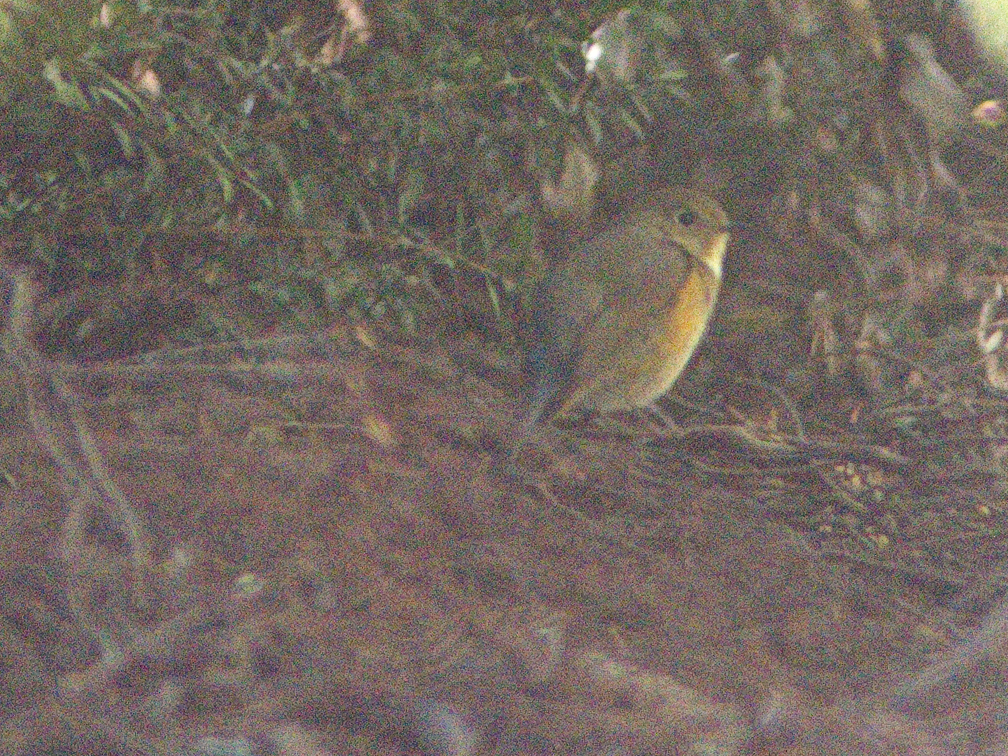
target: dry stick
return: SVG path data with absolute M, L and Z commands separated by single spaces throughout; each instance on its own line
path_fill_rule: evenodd
M 12 283 L 8 326 L 3 346 L 25 387 L 24 402 L 37 438 L 53 459 L 59 472 L 70 507 L 63 534 L 63 555 L 69 565 L 71 577 L 70 601 L 79 622 L 98 637 L 102 637 L 102 627 L 95 617 L 85 593 L 83 565 L 89 560 L 86 553 L 85 520 L 89 504 L 107 513 L 129 544 L 135 574 L 134 599 L 139 606 L 146 605 L 147 578 L 152 562 L 150 542 L 138 515 L 111 478 L 72 393 L 63 380 L 53 375 L 49 364 L 29 342 L 35 295 L 30 275 L 26 269 L 8 270 L 4 271 Z M 76 440 L 76 446 L 69 444 L 68 439 Z
M 83 364 L 64 362 L 51 362 L 51 373 L 70 380 L 81 380 L 100 375 L 124 379 L 174 378 L 182 376 L 215 377 L 252 376 L 266 381 L 289 382 L 308 380 L 332 381 L 334 373 L 334 359 L 378 352 L 384 359 L 412 365 L 450 369 L 450 362 L 420 349 L 383 343 L 370 348 L 358 339 L 348 345 L 323 330 L 305 334 L 292 334 L 179 348 L 173 347 L 147 352 L 125 360 Z
M 143 589 L 146 585 L 149 571 L 153 562 L 150 541 L 139 516 L 112 478 L 81 412 L 77 398 L 63 381 L 54 377 L 51 381 L 58 397 L 64 403 L 76 434 L 79 448 L 85 458 L 92 482 L 97 483 L 103 495 L 99 500 L 104 504 L 104 508 L 130 545 L 134 571 L 140 587 L 135 596 L 140 606 L 148 606 L 148 597 Z
M 234 366 L 237 357 L 239 366 L 246 365 L 249 370 L 266 368 L 297 349 L 316 349 L 326 357 L 343 348 L 337 338 L 320 331 L 308 334 L 287 334 L 256 339 L 238 340 L 187 347 L 173 347 L 150 351 L 126 360 L 90 364 L 56 363 L 52 367 L 69 376 L 81 376 L 110 372 L 114 373 L 135 371 L 139 374 L 169 370 L 198 370 L 200 366 L 218 366 L 225 363 L 230 370 L 238 371 Z
M 82 729 L 100 732 L 127 752 L 161 756 L 176 752 L 159 740 L 153 739 L 122 725 L 114 714 L 108 712 L 108 703 L 102 693 L 112 681 L 112 676 L 118 670 L 107 664 L 98 663 L 80 673 L 63 676 L 59 681 L 60 695 L 53 703 L 64 716 Z M 221 623 L 234 624 L 241 616 L 241 608 L 225 595 L 214 595 L 195 606 L 163 621 L 154 627 L 140 633 L 128 641 L 122 651 L 122 660 L 117 668 L 125 668 L 152 660 L 164 662 L 176 656 L 180 646 L 191 641 L 193 631 L 200 627 Z
M 136 663 L 153 661 L 166 662 L 177 654 L 179 646 L 190 638 L 193 628 L 218 623 L 233 624 L 240 613 L 226 596 L 211 596 L 211 601 L 205 600 L 191 608 L 164 620 L 155 626 L 138 634 L 127 642 L 122 651 L 122 667 L 128 667 Z M 99 663 L 77 674 L 64 675 L 59 681 L 60 689 L 64 696 L 71 699 L 79 699 L 83 696 L 101 691 L 109 682 L 115 670 Z
M 32 282 L 27 270 L 3 270 L 12 283 L 8 327 L 3 346 L 25 387 L 24 402 L 38 441 L 50 453 L 59 471 L 70 508 L 63 530 L 62 557 L 67 561 L 70 575 L 68 601 L 80 626 L 107 643 L 109 630 L 95 614 L 90 599 L 89 565 L 97 556 L 86 546 L 85 521 L 90 505 L 105 511 L 128 541 L 139 588 L 142 592 L 152 562 L 150 542 L 137 513 L 112 479 L 78 405 L 76 396 L 29 341 L 34 301 Z M 107 702 L 101 693 L 113 673 L 138 660 L 168 657 L 193 628 L 208 618 L 227 616 L 232 608 L 225 603 L 223 608 L 200 606 L 168 620 L 147 633 L 131 628 L 128 637 L 112 639 L 121 644 L 84 672 L 65 676 L 60 682 L 61 695 L 52 702 L 80 728 L 101 732 L 126 753 L 166 754 L 167 748 L 123 726 L 116 715 L 107 712 Z
M 92 609 L 88 566 L 97 558 L 94 550 L 88 547 L 85 530 L 86 518 L 90 506 L 105 512 L 128 541 L 136 574 L 137 603 L 141 605 L 152 560 L 150 540 L 136 511 L 112 479 L 82 413 L 78 397 L 68 387 L 57 366 L 44 359 L 30 341 L 34 296 L 32 280 L 26 269 L 0 268 L 11 283 L 10 310 L 3 347 L 25 388 L 24 402 L 37 439 L 52 457 L 59 472 L 70 509 L 63 530 L 62 557 L 67 561 L 70 575 L 68 601 L 79 625 L 103 641 L 109 641 L 108 630 Z M 102 692 L 116 671 L 145 660 L 170 658 L 196 627 L 215 621 L 234 621 L 237 609 L 227 597 L 218 596 L 216 601 L 204 602 L 147 630 L 130 627 L 126 637 L 113 639 L 120 644 L 83 672 L 64 676 L 60 683 L 61 694 L 53 703 L 80 727 L 101 732 L 127 753 L 166 754 L 165 745 L 148 739 L 121 725 L 116 716 L 106 711 L 108 707 Z
M 91 609 L 84 586 L 85 579 L 81 567 L 85 563 L 84 544 L 84 515 L 88 498 L 84 483 L 68 452 L 59 440 L 54 418 L 39 405 L 38 398 L 50 392 L 43 379 L 39 355 L 27 345 L 26 334 L 29 330 L 31 294 L 31 284 L 26 273 L 6 271 L 12 283 L 8 329 L 4 339 L 4 350 L 20 375 L 25 388 L 24 399 L 37 441 L 49 452 L 61 474 L 64 491 L 70 505 L 70 512 L 63 526 L 62 556 L 68 564 L 70 577 L 68 595 L 70 607 L 80 626 L 92 633 L 96 639 L 100 633 L 100 626 Z
M 912 462 L 909 458 L 884 446 L 854 442 L 838 442 L 780 434 L 772 438 L 763 438 L 750 426 L 732 424 L 694 426 L 666 433 L 666 436 L 684 440 L 688 438 L 711 438 L 728 437 L 740 443 L 743 448 L 759 453 L 764 459 L 797 459 L 801 460 L 842 459 L 862 460 L 897 466 L 905 466 Z
M 249 377 L 265 381 L 282 383 L 331 382 L 334 376 L 333 355 L 352 351 L 322 331 L 310 334 L 294 334 L 237 342 L 233 341 L 187 348 L 169 348 L 145 353 L 130 359 L 80 365 L 67 362 L 53 362 L 50 366 L 50 374 L 72 382 L 102 376 L 128 381 L 163 380 L 188 377 L 205 378 Z M 307 357 L 300 355 L 297 362 L 292 361 L 298 351 L 309 353 Z
M 105 646 L 109 638 L 104 626 L 95 614 L 90 599 L 91 589 L 88 565 L 94 561 L 95 554 L 86 546 L 85 523 L 88 506 L 92 504 L 107 509 L 98 490 L 86 472 L 88 468 L 78 460 L 63 439 L 75 437 L 90 440 L 87 434 L 81 434 L 79 424 L 60 410 L 67 391 L 61 381 L 48 381 L 47 364 L 29 342 L 33 303 L 33 289 L 30 275 L 23 269 L 11 271 L 4 271 L 11 282 L 10 311 L 3 347 L 25 386 L 24 401 L 37 439 L 52 457 L 60 473 L 70 510 L 63 527 L 62 554 L 69 570 L 68 602 L 79 626 L 103 642 L 103 658 L 95 667 L 121 666 L 122 654 L 120 648 L 110 657 Z M 153 753 L 153 749 L 124 728 L 105 722 L 100 714 L 94 719 L 84 706 L 77 709 L 93 729 L 100 731 L 128 752 Z M 137 555 L 149 557 L 149 548 L 134 548 L 135 563 Z M 67 425 L 74 428 L 74 435 L 68 433 Z

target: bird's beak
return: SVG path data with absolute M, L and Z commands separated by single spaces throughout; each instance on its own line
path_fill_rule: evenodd
M 712 239 L 704 253 L 703 261 L 715 275 L 720 280 L 722 273 L 723 259 L 727 250 L 730 237 L 729 233 L 726 231 L 717 235 Z

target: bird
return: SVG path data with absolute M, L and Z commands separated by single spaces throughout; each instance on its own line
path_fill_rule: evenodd
M 714 311 L 730 236 L 730 221 L 718 201 L 698 191 L 679 187 L 667 187 L 646 195 L 543 278 L 531 296 L 531 319 L 525 363 L 525 389 L 512 435 L 512 449 L 520 445 L 536 425 L 577 412 L 607 413 L 649 407 L 672 387 L 694 352 Z

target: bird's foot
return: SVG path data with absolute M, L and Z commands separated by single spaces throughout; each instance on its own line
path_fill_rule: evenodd
M 666 437 L 683 438 L 686 434 L 685 429 L 675 421 L 663 410 L 654 403 L 650 403 L 646 407 L 661 424 L 660 435 Z

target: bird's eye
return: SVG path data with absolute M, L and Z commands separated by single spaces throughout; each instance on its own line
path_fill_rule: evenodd
M 683 209 L 676 214 L 675 219 L 680 225 L 687 228 L 692 226 L 697 222 L 698 218 L 697 214 L 691 210 L 687 209 Z

